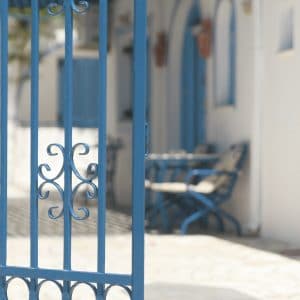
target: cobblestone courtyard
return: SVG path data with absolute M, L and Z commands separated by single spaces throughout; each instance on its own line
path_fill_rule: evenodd
M 185 237 L 178 236 L 146 235 L 146 300 L 180 300 L 184 299 L 195 300 L 293 300 L 300 299 L 300 262 L 272 253 L 254 248 L 258 247 L 277 252 L 285 250 L 289 245 L 260 239 L 226 239 L 202 235 L 185 236 Z M 125 273 L 130 272 L 130 237 L 127 233 L 122 235 L 107 235 L 107 271 L 112 272 Z M 75 236 L 73 240 L 73 255 L 74 269 L 95 271 L 96 263 L 96 238 L 92 236 Z M 42 267 L 56 268 L 61 266 L 62 252 L 62 240 L 58 237 L 44 237 L 40 241 L 40 258 Z M 11 237 L 9 241 L 9 263 L 25 265 L 28 263 L 29 249 L 28 240 L 23 237 Z M 25 288 L 17 281 L 12 284 L 9 290 L 10 299 L 27 299 Z M 41 300 L 60 299 L 57 291 L 53 285 L 52 288 L 42 290 Z M 74 296 L 76 300 L 95 299 L 87 290 L 78 290 Z M 121 291 L 115 290 L 107 300 L 123 300 L 128 299 Z
M 8 207 L 8 234 L 11 236 L 28 236 L 29 232 L 29 203 L 24 199 L 10 199 Z M 61 209 L 62 202 L 60 201 L 39 200 L 39 231 L 41 235 L 63 235 L 63 219 L 52 220 L 48 216 L 48 211 L 50 207 L 57 206 L 57 212 Z M 107 209 L 107 234 L 117 234 L 128 233 L 131 229 L 131 215 L 124 210 L 119 210 Z M 97 205 L 88 206 L 90 217 L 83 221 L 79 221 L 73 220 L 72 225 L 73 234 L 78 235 L 94 235 L 97 231 Z M 81 205 L 77 203 L 74 209 L 78 209 Z M 80 204 L 86 206 L 85 202 Z
M 300 300 L 300 264 L 296 257 L 290 258 L 279 254 L 299 255 L 299 251 L 291 246 L 284 243 L 256 238 L 216 237 L 201 235 L 180 236 L 155 235 L 146 235 L 146 300 L 181 300 L 185 298 L 191 300 Z M 108 210 L 107 217 L 107 271 L 113 273 L 130 273 L 131 267 L 131 238 L 129 234 L 131 219 L 129 215 L 123 211 Z M 9 265 L 29 266 L 28 216 L 28 211 L 26 201 L 9 201 L 9 226 L 8 261 Z M 78 270 L 84 270 L 95 271 L 96 261 L 96 207 L 90 207 L 91 218 L 83 222 L 73 222 L 73 269 Z M 46 202 L 40 204 L 40 266 L 46 268 L 60 268 L 62 264 L 62 221 L 48 220 L 47 211 L 52 204 Z M 28 298 L 26 288 L 17 280 L 12 282 L 9 291 L 9 299 L 23 300 Z M 41 292 L 41 300 L 51 300 L 60 299 L 58 292 L 53 284 L 52 288 L 44 288 Z M 94 297 L 86 288 L 80 288 L 74 295 L 75 300 L 88 300 Z M 123 300 L 128 299 L 121 290 L 115 289 L 107 300 Z

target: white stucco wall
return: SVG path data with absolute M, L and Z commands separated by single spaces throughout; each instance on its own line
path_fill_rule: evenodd
M 254 14 L 250 15 L 245 15 L 240 1 L 236 1 L 237 46 L 236 69 L 236 97 L 234 106 L 217 106 L 213 88 L 213 56 L 208 62 L 208 71 L 207 75 L 208 83 L 207 106 L 207 137 L 209 142 L 217 145 L 220 151 L 227 149 L 231 144 L 241 142 L 249 142 L 249 148 L 248 159 L 234 193 L 232 201 L 229 203 L 228 208 L 241 221 L 245 231 L 255 232 L 259 228 L 258 209 L 257 203 L 261 200 L 256 185 L 260 183 L 254 179 L 260 175 L 254 170 L 252 162 L 259 158 L 252 155 L 256 153 L 254 149 L 253 139 L 255 134 L 253 125 L 254 119 L 254 71 L 255 46 L 254 37 Z M 212 10 L 209 14 L 213 15 Z
M 228 208 L 240 219 L 246 231 L 254 232 L 258 230 L 260 223 L 259 217 L 260 213 L 259 174 L 259 166 L 254 166 L 253 161 L 259 160 L 260 153 L 256 149 L 259 143 L 255 137 L 258 133 L 259 127 L 254 124 L 257 120 L 254 114 L 254 104 L 256 100 L 254 75 L 256 71 L 255 69 L 256 45 L 254 32 L 255 26 L 255 6 L 251 15 L 245 15 L 240 1 L 236 1 L 237 19 L 238 32 L 237 37 L 237 74 L 236 105 L 232 107 L 216 107 L 213 90 L 213 58 L 208 59 L 207 64 L 207 90 L 206 107 L 207 117 L 206 121 L 207 139 L 209 143 L 215 143 L 220 151 L 224 150 L 234 143 L 245 141 L 250 143 L 250 158 L 240 179 L 232 201 Z M 168 108 L 167 121 L 167 136 L 169 149 L 179 148 L 180 116 L 180 87 L 181 65 L 182 50 L 184 27 L 187 16 L 193 3 L 193 0 L 180 1 L 177 12 L 173 21 L 172 30 L 170 38 L 170 47 L 167 80 L 168 91 L 167 104 Z M 209 1 L 204 0 L 200 1 L 202 10 L 202 17 L 214 17 L 216 2 L 211 0 Z
M 152 0 L 148 2 L 148 27 L 149 49 L 151 57 L 150 62 L 150 70 L 151 104 L 150 119 L 151 117 L 151 150 L 155 152 L 160 152 L 168 150 L 167 133 L 168 125 L 166 117 L 169 113 L 167 102 L 167 71 L 166 66 L 159 68 L 155 67 L 153 50 L 156 42 L 157 33 L 161 31 L 168 32 L 170 24 L 172 11 L 175 0 L 164 1 L 158 0 Z M 117 197 L 122 204 L 129 205 L 131 202 L 131 145 L 132 141 L 131 137 L 132 127 L 132 122 L 118 119 L 117 122 L 117 135 L 123 139 L 124 147 L 120 153 L 119 162 L 119 168 L 117 176 Z M 121 103 L 124 99 L 128 87 L 131 83 L 128 79 L 128 75 L 131 70 L 122 63 L 123 56 L 122 49 L 124 42 L 132 33 L 125 31 L 123 35 L 117 34 L 117 28 L 115 27 L 113 42 L 113 55 L 115 62 L 115 71 L 117 80 L 115 82 L 115 91 L 116 103 Z M 120 16 L 128 13 L 133 21 L 132 12 L 132 0 L 121 0 L 116 2 L 114 13 L 114 25 L 118 24 Z
M 263 150 L 262 163 L 263 187 L 262 218 L 262 235 L 280 239 L 295 243 L 300 244 L 300 228 L 299 224 L 300 202 L 299 176 L 300 172 L 300 142 L 299 138 L 300 126 L 300 90 L 299 86 L 300 70 L 300 55 L 299 51 L 300 31 L 300 2 L 296 0 L 265 0 L 263 7 L 263 28 L 264 64 L 265 70 L 262 119 Z M 283 11 L 288 5 L 294 8 L 294 37 L 295 41 L 294 50 L 282 53 L 278 51 L 280 31 L 280 22 Z

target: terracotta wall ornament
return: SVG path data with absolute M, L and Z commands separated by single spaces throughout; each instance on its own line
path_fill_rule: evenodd
M 166 64 L 167 60 L 168 45 L 168 41 L 167 36 L 165 32 L 158 32 L 157 35 L 156 39 L 156 43 L 154 49 L 155 63 L 157 67 L 162 67 Z
M 197 35 L 197 41 L 199 52 L 199 53 L 202 57 L 206 59 L 210 56 L 212 48 L 212 23 L 210 19 L 206 19 L 201 22 L 201 27 Z
M 243 9 L 245 14 L 247 15 L 251 15 L 252 13 L 252 0 L 244 0 L 242 3 Z

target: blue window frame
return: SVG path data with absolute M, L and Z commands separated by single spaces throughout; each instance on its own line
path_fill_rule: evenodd
M 236 18 L 235 5 L 233 0 L 219 0 L 217 3 L 215 17 L 215 34 L 214 41 L 215 39 L 214 56 L 214 87 L 215 101 L 218 106 L 229 105 L 234 105 L 236 98 L 235 88 L 236 86 L 236 39 L 237 35 L 236 30 Z
M 294 29 L 294 8 L 289 6 L 288 6 L 281 11 L 280 22 L 280 30 L 279 35 L 280 33 L 279 40 L 279 52 L 283 52 L 294 49 L 294 34 L 295 36 Z
M 73 58 L 73 75 L 75 84 L 73 86 L 73 127 L 92 128 L 98 126 L 98 121 L 97 110 L 94 109 L 96 106 L 99 93 L 99 73 L 97 64 L 98 60 L 97 58 Z M 59 61 L 59 105 L 58 122 L 60 126 L 63 126 L 64 104 L 64 84 L 63 77 L 64 61 L 63 59 Z

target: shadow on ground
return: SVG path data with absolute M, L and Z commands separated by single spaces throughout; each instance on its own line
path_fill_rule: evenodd
M 180 300 L 184 299 L 193 300 L 261 300 L 253 297 L 231 289 L 214 287 L 186 285 L 171 284 L 157 283 L 157 284 L 146 285 L 145 296 L 145 300 L 156 300 L 160 299 L 169 300 Z

